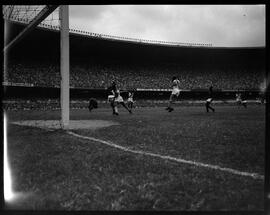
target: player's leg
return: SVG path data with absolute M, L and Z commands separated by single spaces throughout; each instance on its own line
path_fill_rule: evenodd
M 247 101 L 243 101 L 242 104 L 246 109 L 247 107 Z
M 169 110 L 171 106 L 173 95 L 171 94 L 169 98 L 168 106 L 167 106 L 166 110 Z
M 216 110 L 212 107 L 210 105 L 212 101 L 212 98 L 208 98 L 206 101 L 205 105 L 206 107 L 206 111 L 209 112 L 209 109 L 213 111 L 214 113 L 215 111 Z
M 115 113 L 115 102 L 116 104 L 115 97 L 113 95 L 109 95 L 108 98 L 108 102 L 109 102 L 113 112 L 114 115 Z
M 174 94 L 171 94 L 169 100 L 168 107 L 165 109 L 168 110 L 170 112 L 174 110 L 171 106 L 172 106 L 173 102 L 174 102 L 175 96 Z
M 116 106 L 116 102 L 113 101 L 115 100 L 111 100 L 110 103 L 111 109 L 112 107 L 113 114 L 116 114 L 116 111 L 115 111 L 117 107 Z
M 209 112 L 210 107 L 211 109 L 210 104 L 212 100 L 213 99 L 209 98 L 206 100 L 205 107 L 206 105 L 206 111 Z
M 98 104 L 96 99 L 91 99 L 90 101 L 89 108 L 90 112 L 92 109 L 97 109 L 98 108 Z M 91 110 L 90 111 L 90 109 L 91 109 Z
M 89 111 L 90 112 L 91 112 L 93 108 L 90 104 L 88 107 Z
M 133 102 L 132 101 L 128 101 L 127 105 L 130 110 L 132 110 L 133 106 Z
M 123 101 L 119 103 L 126 109 L 126 111 L 127 109 L 129 113 L 132 113 L 130 109 L 126 106 L 126 105 Z
M 239 108 L 243 105 L 243 101 L 241 99 L 239 102 Z
M 123 96 L 119 96 L 118 98 L 118 102 L 127 110 L 129 111 L 130 114 L 131 112 L 131 111 L 126 105 L 124 102 L 123 98 L 121 97 Z
M 209 112 L 209 102 L 207 100 L 205 104 L 206 110 L 206 112 Z
M 180 94 L 180 90 L 177 90 L 175 94 L 173 96 L 172 100 L 172 104 L 175 103 L 178 98 Z M 170 112 L 174 110 L 172 107 L 169 111 Z
M 236 104 L 239 110 L 239 106 L 241 105 L 241 102 L 238 100 L 236 100 Z
M 96 99 L 94 99 L 93 102 L 93 108 L 97 109 L 98 108 L 98 104 Z
M 265 98 L 263 96 L 260 98 L 261 104 L 263 104 L 265 103 Z
M 215 110 L 212 106 L 211 108 L 211 104 L 213 100 L 214 99 L 210 98 L 209 103 L 209 104 L 208 108 L 212 110 L 212 112 L 215 112 Z
M 114 103 L 114 113 L 112 114 L 116 115 L 119 115 L 118 110 L 118 102 L 116 100 Z
M 127 104 L 128 108 L 131 109 L 131 101 L 128 101 Z
M 119 115 L 118 110 L 117 104 L 114 109 L 115 109 L 115 110 L 114 114 L 117 115 Z
M 90 113 L 92 109 L 91 102 L 90 100 L 88 107 Z
M 210 103 L 209 105 L 209 109 L 211 109 L 213 113 L 214 111 L 215 113 L 215 109 L 214 108 L 210 106 Z

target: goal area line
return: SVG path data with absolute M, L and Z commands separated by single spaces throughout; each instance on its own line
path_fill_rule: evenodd
M 111 142 L 91 137 L 80 135 L 75 133 L 71 131 L 67 131 L 68 134 L 78 138 L 97 142 L 104 144 L 108 146 L 116 148 L 120 150 L 132 153 L 137 154 L 159 158 L 164 160 L 168 160 L 173 161 L 179 163 L 183 163 L 200 167 L 209 168 L 207 169 L 212 169 L 225 172 L 230 173 L 234 175 L 240 175 L 238 176 L 248 177 L 259 180 L 264 180 L 264 176 L 257 173 L 252 173 L 236 170 L 231 168 L 221 167 L 217 165 L 207 164 L 199 162 L 182 159 L 164 155 L 147 152 L 139 150 L 135 150 L 115 144 Z

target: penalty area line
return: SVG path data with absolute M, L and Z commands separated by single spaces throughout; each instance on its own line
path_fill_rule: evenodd
M 177 158 L 169 156 L 162 155 L 149 152 L 147 152 L 139 150 L 135 150 L 115 144 L 111 142 L 91 137 L 80 135 L 70 131 L 66 132 L 71 135 L 79 138 L 93 141 L 101 143 L 106 145 L 112 147 L 128 152 L 136 154 L 139 154 L 148 156 L 155 157 L 166 160 L 174 161 L 179 163 L 183 163 L 206 168 L 217 170 L 230 173 L 236 175 L 244 176 L 246 177 L 250 177 L 254 179 L 257 179 L 264 180 L 264 176 L 257 173 L 253 173 L 245 172 L 229 168 L 221 167 L 217 165 L 206 164 L 204 163 Z

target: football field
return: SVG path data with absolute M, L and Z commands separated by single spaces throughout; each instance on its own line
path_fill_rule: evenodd
M 7 111 L 7 136 L 9 159 L 13 180 L 13 188 L 15 192 L 29 193 L 28 197 L 10 206 L 13 208 L 43 210 L 51 209 L 58 210 L 180 210 L 184 211 L 225 210 L 263 210 L 264 202 L 265 117 L 265 105 L 251 105 L 246 109 L 242 107 L 219 105 L 215 105 L 216 113 L 206 113 L 204 106 L 178 106 L 169 114 L 164 107 L 148 108 L 136 108 L 131 115 L 123 108 L 119 108 L 120 116 L 114 116 L 109 108 L 94 109 L 91 113 L 86 109 L 71 110 L 70 119 L 83 124 L 85 120 L 104 120 L 112 123 L 111 126 L 93 129 L 72 129 L 68 131 L 57 129 L 44 129 L 36 127 L 18 125 L 13 122 L 32 120 L 60 120 L 60 110 L 36 111 Z

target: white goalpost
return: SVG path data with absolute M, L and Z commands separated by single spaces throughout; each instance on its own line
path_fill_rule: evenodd
M 26 27 L 11 41 L 5 46 L 3 50 L 4 54 L 7 54 L 13 47 L 36 27 L 42 22 L 59 7 L 59 11 L 60 37 L 60 74 L 61 78 L 60 91 L 60 95 L 61 117 L 60 124 L 62 129 L 69 129 L 70 101 L 69 75 L 70 71 L 69 52 L 69 5 L 45 5 L 39 12 L 39 7 L 33 10 L 29 9 L 31 6 L 22 6 L 22 10 L 19 5 L 11 5 L 3 7 L 4 13 L 4 17 L 8 20 L 13 17 L 18 16 L 20 19 L 20 11 L 22 17 L 24 13 L 30 21 Z M 31 18 L 31 15 L 33 15 L 33 11 L 38 11 L 38 15 L 34 13 L 34 18 Z M 29 8 L 24 11 L 23 12 L 23 8 L 26 8 L 29 7 Z
M 68 5 L 60 5 L 59 15 L 60 21 L 60 41 L 61 45 L 60 46 L 61 50 L 60 63 L 61 85 L 60 101 L 61 105 L 61 125 L 62 129 L 68 129 L 69 125 L 69 115 L 70 109 L 69 111 L 70 99 L 69 77 L 70 70 L 69 55 L 69 9 Z

